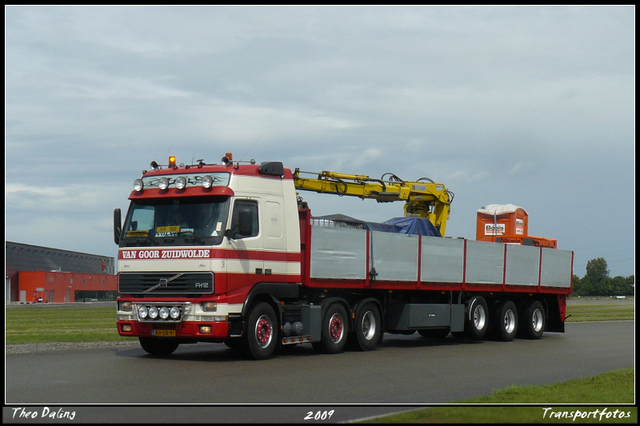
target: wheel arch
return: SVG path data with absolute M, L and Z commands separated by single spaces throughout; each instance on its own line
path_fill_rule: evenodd
M 344 307 L 347 312 L 347 316 L 349 317 L 349 322 L 351 322 L 352 313 L 350 304 L 348 302 L 345 298 L 339 296 L 335 296 L 324 299 L 321 303 L 322 308 L 321 309 L 323 318 L 325 313 L 329 306 L 330 306 L 334 303 L 340 303 Z
M 298 287 L 296 284 L 284 283 L 258 283 L 250 291 L 243 306 L 241 317 L 244 322 L 253 308 L 258 302 L 265 302 L 271 305 L 278 316 L 280 322 L 282 319 L 282 310 L 280 301 L 287 299 L 298 299 Z

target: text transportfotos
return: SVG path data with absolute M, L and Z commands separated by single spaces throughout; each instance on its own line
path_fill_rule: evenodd
M 573 410 L 575 411 L 558 410 L 554 410 L 550 407 L 548 408 L 544 408 L 543 419 L 571 419 L 574 421 L 579 418 L 582 419 L 594 419 L 601 421 L 603 418 L 608 419 L 622 419 L 631 417 L 631 411 L 622 411 L 617 409 L 614 411 L 609 411 L 606 407 L 602 409 L 596 409 L 591 411 Z

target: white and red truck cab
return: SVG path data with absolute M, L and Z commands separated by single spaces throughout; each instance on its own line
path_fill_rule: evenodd
M 181 343 L 224 342 L 255 359 L 272 357 L 283 344 L 311 343 L 317 350 L 332 353 L 343 351 L 348 338 L 361 350 L 375 350 L 385 332 L 409 334 L 417 331 L 424 336 L 467 336 L 478 340 L 490 335 L 509 341 L 518 334 L 538 339 L 544 331 L 564 331 L 566 297 L 571 291 L 573 253 L 569 251 L 446 238 L 436 235 L 386 232 L 360 221 L 315 220 L 306 204 L 297 196 L 293 173 L 279 162 L 256 163 L 234 163 L 229 154 L 218 164 L 177 165 L 173 156 L 166 167 L 155 163 L 135 181 L 124 223 L 119 208 L 114 211 L 114 235 L 118 250 L 118 330 L 121 336 L 138 337 L 143 348 L 151 354 L 170 355 Z

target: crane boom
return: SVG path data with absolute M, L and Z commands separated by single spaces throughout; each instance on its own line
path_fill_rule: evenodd
M 296 168 L 293 176 L 296 189 L 321 193 L 329 193 L 341 196 L 350 196 L 374 199 L 379 202 L 405 201 L 404 212 L 407 217 L 411 216 L 428 218 L 444 237 L 451 203 L 453 199 L 453 193 L 445 188 L 443 184 L 434 182 L 427 178 L 422 178 L 417 181 L 404 181 L 393 175 L 387 180 L 379 179 L 375 179 L 365 175 L 353 175 L 324 171 L 320 173 L 302 172 Z M 301 177 L 302 174 L 318 176 L 316 177 Z

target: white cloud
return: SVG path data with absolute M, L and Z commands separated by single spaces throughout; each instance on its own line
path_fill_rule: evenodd
M 520 161 L 516 163 L 509 169 L 508 173 L 511 175 L 516 175 L 531 172 L 529 171 L 535 170 L 536 164 L 532 162 L 522 161 Z

